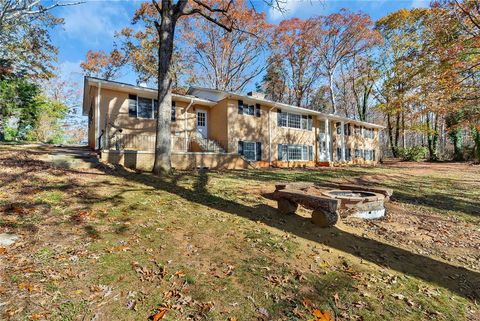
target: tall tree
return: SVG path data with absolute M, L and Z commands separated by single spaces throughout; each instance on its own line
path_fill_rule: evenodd
M 108 55 L 102 50 L 95 52 L 89 50 L 86 56 L 86 60 L 79 65 L 84 71 L 85 74 L 89 76 L 93 76 L 109 80 L 118 77 L 121 70 L 125 65 L 128 61 L 128 56 L 117 49 L 113 49 Z
M 262 80 L 262 84 L 260 86 L 261 90 L 265 93 L 266 98 L 278 102 L 287 102 L 286 98 L 288 94 L 288 88 L 286 84 L 286 79 L 285 79 L 283 62 L 282 58 L 277 54 L 272 54 L 267 61 L 267 67 L 266 72 Z
M 264 71 L 266 67 L 263 58 L 267 48 L 266 39 L 270 38 L 271 27 L 266 21 L 266 15 L 257 11 L 253 8 L 249 7 L 245 1 L 238 0 L 230 10 L 229 16 L 237 25 L 242 26 L 242 30 L 235 29 L 230 32 L 213 24 L 202 17 L 196 17 L 192 19 L 183 19 L 181 31 L 183 51 L 188 51 L 195 67 L 191 71 L 194 84 L 200 84 L 216 89 L 230 91 L 241 91 L 254 78 Z
M 50 40 L 49 31 L 52 27 L 63 23 L 63 19 L 56 17 L 51 14 L 51 10 L 57 7 L 71 5 L 76 3 L 70 3 L 54 2 L 49 5 L 44 5 L 44 3 L 38 0 L 24 0 L 20 1 L 10 0 L 2 0 L 0 3 L 0 61 L 2 66 L 9 65 L 11 72 L 22 73 L 26 73 L 32 76 L 45 78 L 52 76 L 53 62 L 56 58 L 57 50 Z
M 330 95 L 330 100 L 333 114 L 337 112 L 337 108 L 334 89 L 335 86 L 334 81 L 335 74 L 338 66 L 354 56 L 359 56 L 380 42 L 380 36 L 377 31 L 372 29 L 373 23 L 369 16 L 365 14 L 355 13 L 350 12 L 343 8 L 339 13 L 335 13 L 321 18 L 321 36 L 316 38 L 318 42 L 315 46 L 315 53 L 321 57 L 321 63 L 322 69 L 328 80 Z
M 314 87 L 318 82 L 320 74 L 320 61 L 319 56 L 315 51 L 315 47 L 317 43 L 316 39 L 319 35 L 319 23 L 320 19 L 318 17 L 305 20 L 297 18 L 282 21 L 274 31 L 271 47 L 275 59 L 282 58 L 283 74 L 289 89 L 289 94 L 285 102 L 299 106 L 304 106 L 308 105 L 308 93 L 314 92 Z

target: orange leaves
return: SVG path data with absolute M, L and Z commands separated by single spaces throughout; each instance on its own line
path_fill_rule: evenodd
M 168 308 L 163 307 L 158 309 L 158 313 L 157 311 L 151 318 L 153 321 L 157 321 L 163 319 L 165 315 L 168 310 Z
M 87 53 L 86 60 L 81 63 L 80 66 L 87 74 L 92 75 L 98 76 L 106 79 L 110 79 L 115 75 L 119 68 L 123 66 L 128 60 L 128 56 L 124 54 L 117 49 L 115 49 L 107 55 L 103 50 L 95 52 L 90 49 Z
M 5 254 L 7 251 L 8 250 L 4 247 L 0 247 L 0 255 Z
M 330 314 L 330 312 L 326 311 L 321 311 L 320 309 L 314 308 L 312 303 L 309 299 L 305 298 L 304 298 L 302 302 L 302 303 L 306 309 L 310 311 L 310 312 L 314 317 L 314 319 L 310 319 L 309 321 L 334 321 L 334 319 Z
M 18 288 L 23 290 L 27 290 L 28 292 L 32 292 L 34 291 L 34 287 L 32 283 L 30 283 L 22 282 L 18 284 Z
M 328 311 L 326 311 L 322 312 L 322 311 L 318 309 L 314 309 L 312 312 L 313 316 L 314 314 L 315 319 L 311 319 L 311 321 L 334 321 L 333 317 L 332 317 Z

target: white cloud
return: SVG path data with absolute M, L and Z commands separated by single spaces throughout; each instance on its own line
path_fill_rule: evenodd
M 122 3 L 115 1 L 98 1 L 92 2 L 88 2 L 74 6 L 64 8 L 61 15 L 64 19 L 64 36 L 68 38 L 72 41 L 80 41 L 91 46 L 98 46 L 106 41 L 110 43 L 115 31 L 128 24 L 131 18 Z
M 81 68 L 80 67 L 81 60 L 77 60 L 79 61 L 65 61 L 59 64 L 57 68 L 58 68 L 58 74 L 66 78 L 74 77 L 75 78 L 82 77 L 83 73 Z
M 279 2 L 280 3 L 283 10 L 283 12 L 279 11 L 279 10 L 272 7 L 269 9 L 269 16 L 272 21 L 278 21 L 284 19 L 286 19 L 292 17 L 295 12 L 302 4 L 311 3 L 306 1 L 298 0 L 284 0 Z

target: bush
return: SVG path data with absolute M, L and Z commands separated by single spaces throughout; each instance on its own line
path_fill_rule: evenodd
M 402 160 L 407 161 L 413 161 L 417 162 L 424 158 L 428 151 L 429 150 L 425 147 L 421 146 L 414 146 L 416 147 L 404 148 L 398 148 L 397 150 L 397 154 Z

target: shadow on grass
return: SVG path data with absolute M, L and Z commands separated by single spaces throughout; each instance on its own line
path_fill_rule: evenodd
M 208 172 L 200 171 L 194 186 L 194 191 L 177 185 L 178 178 L 164 179 L 149 174 L 129 172 L 118 166 L 116 170 L 108 171 L 108 174 L 122 177 L 154 188 L 163 191 L 175 194 L 190 202 L 201 204 L 211 208 L 266 224 L 302 238 L 326 245 L 351 254 L 374 263 L 423 280 L 450 290 L 462 296 L 472 299 L 480 299 L 480 274 L 462 267 L 452 265 L 374 240 L 348 233 L 336 227 L 322 229 L 312 225 L 309 219 L 296 215 L 279 217 L 275 208 L 262 204 L 252 207 L 208 193 L 207 187 L 208 179 Z

